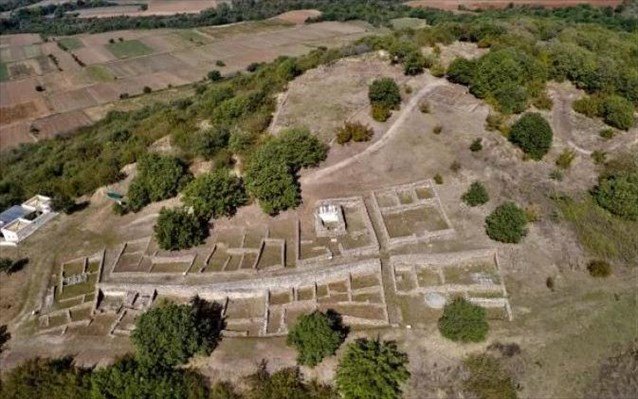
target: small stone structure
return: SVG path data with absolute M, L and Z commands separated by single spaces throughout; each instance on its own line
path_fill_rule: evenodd
M 14 245 L 25 239 L 57 215 L 52 209 L 52 199 L 48 197 L 40 195 L 36 195 L 23 203 L 24 204 L 14 206 L 0 213 L 0 231 L 4 237 L 5 243 Z
M 318 237 L 337 237 L 346 234 L 346 223 L 343 214 L 342 208 L 339 204 L 335 204 L 328 200 L 320 201 L 315 210 L 315 232 Z

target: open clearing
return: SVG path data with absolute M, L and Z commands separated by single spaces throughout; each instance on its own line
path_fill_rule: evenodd
M 119 99 L 122 94 L 139 95 L 147 85 L 154 91 L 188 84 L 200 80 L 212 69 L 219 69 L 224 75 L 244 70 L 250 63 L 270 61 L 281 55 L 301 55 L 318 46 L 336 47 L 365 35 L 371 30 L 360 24 L 329 22 L 306 25 L 294 25 L 289 22 L 274 20 L 238 24 L 225 27 L 210 27 L 182 30 L 122 31 L 58 38 L 60 44 L 66 51 L 53 42 L 44 42 L 36 35 L 3 35 L 0 47 L 0 113 L 12 113 L 11 122 L 3 122 L 0 128 L 0 148 L 4 149 L 21 143 L 67 133 L 96 120 L 94 116 L 102 116 L 100 109 Z M 37 136 L 30 134 L 31 126 L 39 127 L 52 118 L 59 122 L 55 128 L 40 129 Z M 44 106 L 33 107 L 27 104 L 40 101 Z M 218 59 L 225 63 L 224 67 L 214 66 Z M 45 91 L 36 91 L 38 85 L 43 87 Z M 18 113 L 11 110 L 21 108 Z

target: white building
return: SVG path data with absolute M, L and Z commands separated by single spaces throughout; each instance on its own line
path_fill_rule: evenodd
M 40 227 L 57 215 L 52 209 L 52 202 L 51 198 L 40 195 L 36 195 L 25 202 L 21 205 L 12 206 L 0 214 L 0 231 L 7 242 L 16 244 L 29 236 Z

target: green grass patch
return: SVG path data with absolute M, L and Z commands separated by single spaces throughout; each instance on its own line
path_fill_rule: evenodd
M 34 58 L 39 56 L 42 54 L 41 51 L 40 47 L 37 45 L 27 45 L 22 47 L 26 58 Z
M 587 196 L 585 199 L 577 201 L 567 197 L 559 198 L 555 200 L 561 216 L 569 223 L 575 232 L 580 242 L 590 255 L 614 262 L 620 262 L 629 265 L 635 265 L 638 258 L 638 222 L 626 221 L 618 218 L 596 205 L 591 197 Z
M 407 28 L 416 29 L 424 27 L 427 25 L 426 21 L 422 19 L 405 17 L 406 18 L 397 18 L 390 21 L 393 28 L 396 29 L 405 29 Z
M 119 59 L 135 57 L 151 54 L 154 53 L 152 49 L 141 42 L 137 40 L 127 40 L 129 41 L 117 42 L 108 44 L 106 47 L 109 51 Z
M 87 67 L 86 66 L 86 71 L 90 77 L 92 79 L 99 82 L 107 82 L 114 81 L 115 77 L 108 68 L 101 65 L 92 65 Z
M 8 70 L 6 64 L 2 63 L 0 63 L 0 81 L 4 81 L 9 79 L 9 75 Z
M 190 42 L 194 44 L 199 44 L 199 45 L 208 43 L 209 39 L 201 34 L 194 30 L 176 30 L 175 33 L 179 38 L 187 42 Z
M 58 40 L 59 46 L 64 50 L 74 50 L 79 48 L 84 47 L 83 43 L 78 39 L 74 37 L 68 37 L 66 38 L 62 38 Z

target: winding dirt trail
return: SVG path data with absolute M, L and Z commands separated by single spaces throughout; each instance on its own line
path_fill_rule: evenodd
M 335 174 L 334 172 L 362 159 L 378 151 L 399 132 L 399 128 L 403 125 L 411 113 L 418 105 L 421 99 L 436 88 L 447 84 L 447 81 L 443 79 L 439 79 L 430 82 L 420 89 L 410 100 L 407 104 L 399 110 L 399 116 L 392 124 L 379 140 L 374 143 L 363 151 L 347 159 L 341 161 L 335 164 L 301 177 L 300 182 L 306 184 L 329 175 Z

